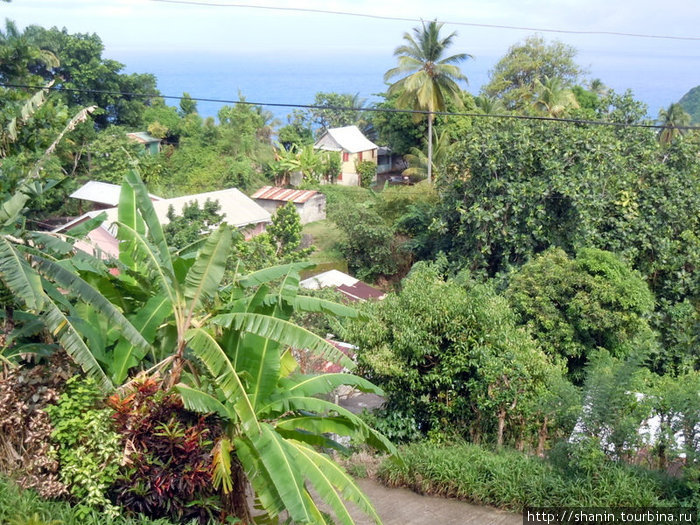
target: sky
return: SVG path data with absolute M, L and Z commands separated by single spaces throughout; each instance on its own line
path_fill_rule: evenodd
M 537 31 L 473 27 L 454 23 L 489 24 L 578 31 L 605 31 L 691 37 L 698 40 L 678 40 L 539 32 L 547 40 L 557 39 L 578 49 L 577 63 L 590 71 L 589 78 L 600 77 L 617 91 L 629 87 L 642 95 L 647 87 L 662 104 L 675 101 L 688 90 L 700 83 L 700 2 L 689 0 L 480 0 L 298 0 L 291 2 L 280 0 L 241 0 L 249 5 L 332 10 L 411 19 L 416 21 L 399 21 L 327 14 L 204 5 L 179 5 L 150 0 L 13 0 L 9 3 L 0 3 L 0 17 L 12 19 L 21 27 L 31 24 L 65 27 L 71 32 L 96 32 L 105 44 L 105 56 L 121 60 L 143 51 L 216 55 L 233 54 L 255 57 L 293 57 L 311 61 L 318 57 L 358 55 L 391 57 L 403 34 L 417 24 L 420 19 L 445 21 L 445 30 L 457 32 L 452 51 L 470 53 L 475 58 L 461 67 L 467 77 L 486 78 L 487 72 L 509 47 Z M 234 4 L 235 0 L 208 0 L 212 3 Z

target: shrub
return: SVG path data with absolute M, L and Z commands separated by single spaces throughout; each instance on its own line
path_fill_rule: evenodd
M 369 188 L 372 184 L 377 172 L 377 166 L 374 162 L 367 160 L 355 162 L 355 168 L 359 178 L 360 185 L 364 188 Z
M 50 442 L 52 428 L 49 416 L 44 410 L 47 405 L 57 400 L 64 383 L 75 371 L 64 353 L 56 353 L 47 365 L 17 367 L 10 370 L 0 382 L 0 472 L 11 475 L 21 487 L 35 489 L 42 497 L 53 498 L 66 494 L 66 487 L 58 478 L 59 465 L 56 453 Z
M 171 525 L 171 522 L 163 519 L 151 520 L 142 516 L 128 517 L 124 516 L 110 517 L 99 511 L 93 509 L 85 513 L 63 501 L 48 501 L 41 498 L 32 490 L 23 490 L 10 480 L 0 476 L 0 523 L 11 525 Z
M 187 520 L 196 519 L 203 524 L 219 511 L 220 503 L 214 492 L 212 482 L 212 457 L 213 441 L 217 436 L 218 425 L 213 421 L 185 410 L 179 395 L 162 392 L 154 379 L 138 382 L 130 393 L 124 397 L 116 395 L 110 398 L 109 402 L 116 412 L 114 420 L 127 454 L 125 471 L 116 480 L 112 491 L 118 503 L 128 509 L 156 518 L 167 517 L 174 520 Z
M 404 486 L 421 493 L 455 498 L 521 512 L 524 507 L 611 507 L 682 506 L 692 503 L 693 494 L 683 482 L 658 473 L 606 460 L 585 451 L 585 461 L 578 460 L 580 450 L 574 445 L 564 445 L 565 462 L 557 466 L 547 461 L 510 450 L 491 451 L 483 447 L 470 444 L 443 446 L 422 442 L 403 447 L 401 451 L 404 465 L 388 461 L 382 464 L 378 473 L 381 480 L 390 486 Z
M 103 396 L 94 379 L 75 376 L 67 380 L 65 392 L 61 395 L 56 404 L 46 408 L 54 428 L 50 438 L 57 446 L 60 465 L 60 479 L 69 488 L 70 494 L 78 501 L 78 514 L 88 514 L 91 508 L 101 509 L 106 515 L 117 516 L 118 510 L 105 496 L 109 487 L 117 477 L 121 455 L 120 440 L 113 428 L 111 417 L 113 412 L 102 404 Z

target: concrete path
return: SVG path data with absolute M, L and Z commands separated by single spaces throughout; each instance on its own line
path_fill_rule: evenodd
M 356 481 L 359 486 L 372 502 L 384 525 L 522 525 L 522 515 L 499 510 L 495 508 L 473 505 L 453 499 L 447 499 L 420 495 L 407 489 L 399 488 L 388 488 L 375 481 L 367 479 L 360 479 Z M 356 525 L 369 525 L 374 522 L 357 509 L 353 508 L 351 512 L 355 521 Z

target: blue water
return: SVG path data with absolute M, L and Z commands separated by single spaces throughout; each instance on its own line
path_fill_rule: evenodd
M 342 56 L 328 56 L 238 55 L 231 53 L 172 53 L 147 51 L 136 53 L 125 53 L 112 57 L 126 64 L 126 72 L 154 73 L 158 80 L 158 87 L 163 94 L 178 96 L 187 91 L 193 97 L 230 100 L 238 100 L 239 93 L 249 101 L 262 103 L 311 104 L 317 91 L 358 94 L 370 102 L 380 100 L 376 95 L 386 90 L 383 80 L 384 72 L 395 65 L 393 56 L 349 54 Z M 647 104 L 650 117 L 656 117 L 659 109 L 679 100 L 684 93 L 700 83 L 700 55 L 664 56 L 655 58 L 644 52 L 622 54 L 618 52 L 610 55 L 603 50 L 578 55 L 577 61 L 589 70 L 588 78 L 601 78 L 605 84 L 619 92 L 630 88 L 637 99 Z M 463 64 L 462 70 L 469 78 L 468 90 L 477 95 L 481 86 L 488 81 L 488 73 L 499 57 L 481 57 Z M 222 104 L 198 102 L 198 112 L 204 116 L 215 116 Z M 267 107 L 284 124 L 290 108 Z

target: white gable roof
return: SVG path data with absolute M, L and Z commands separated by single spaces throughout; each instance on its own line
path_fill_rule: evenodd
M 202 207 L 207 200 L 218 201 L 220 205 L 220 212 L 224 217 L 224 221 L 232 226 L 239 227 L 271 221 L 270 213 L 244 194 L 235 188 L 203 193 L 156 201 L 152 202 L 156 215 L 163 226 L 168 223 L 167 213 L 171 204 L 176 215 L 181 215 L 185 205 L 195 201 Z M 103 212 L 107 214 L 107 219 L 104 224 L 108 227 L 118 219 L 118 209 L 114 207 L 103 210 L 89 212 L 78 218 L 57 228 L 53 231 L 63 231 L 71 226 L 98 215 Z
M 89 201 L 111 206 L 118 206 L 121 186 L 99 181 L 89 181 L 82 186 L 69 196 L 72 198 Z M 161 198 L 151 194 L 149 195 L 153 201 L 161 200 Z
M 314 146 L 314 148 L 332 151 L 346 151 L 350 153 L 373 150 L 378 148 L 378 146 L 366 138 L 356 125 L 328 129 L 319 139 Z
M 355 278 L 338 270 L 330 270 L 303 280 L 299 283 L 302 288 L 309 289 L 317 289 L 329 287 L 336 287 L 344 285 L 352 286 L 359 281 Z

